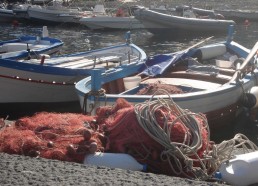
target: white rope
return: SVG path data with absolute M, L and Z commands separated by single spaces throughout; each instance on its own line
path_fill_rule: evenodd
M 164 147 L 163 151 L 160 155 L 161 161 L 168 161 L 169 164 L 174 174 L 179 175 L 183 175 L 189 178 L 197 178 L 203 180 L 209 179 L 219 167 L 222 162 L 228 161 L 232 157 L 232 153 L 234 149 L 241 147 L 243 148 L 245 152 L 257 150 L 257 146 L 245 136 L 241 134 L 237 134 L 233 139 L 223 142 L 217 145 L 212 143 L 210 140 L 210 133 L 207 119 L 200 114 L 193 113 L 187 110 L 180 108 L 173 100 L 165 90 L 156 91 L 149 101 L 141 103 L 135 105 L 135 112 L 139 124 L 151 138 L 158 142 L 158 143 Z M 171 141 L 171 137 L 172 127 L 180 120 L 186 132 L 182 143 L 175 142 Z M 202 148 L 202 128 L 206 129 L 208 134 L 207 139 L 207 147 L 204 151 L 202 159 L 197 153 L 200 148 Z M 162 115 L 163 121 L 163 127 L 157 122 L 155 115 L 158 109 Z M 168 95 L 168 99 L 155 98 L 155 96 L 159 91 L 163 91 Z M 172 114 L 177 118 L 173 121 L 169 118 Z M 197 117 L 205 123 L 202 124 L 198 123 Z M 194 166 L 194 162 L 198 162 L 199 167 Z M 196 159 L 191 158 L 196 156 Z

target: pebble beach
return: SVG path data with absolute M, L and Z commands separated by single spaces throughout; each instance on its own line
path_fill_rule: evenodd
M 80 163 L 65 162 L 56 160 L 52 160 L 40 158 L 32 158 L 27 156 L 13 155 L 4 153 L 0 153 L 0 186 L 29 185 L 49 186 L 56 185 L 65 185 L 63 186 L 72 185 L 175 185 L 179 186 L 196 185 L 228 185 L 221 182 L 211 182 L 195 180 L 156 174 L 125 170 L 79 164 Z M 234 9 L 257 10 L 257 0 L 242 0 L 244 1 L 235 0 L 164 0 L 156 1 L 156 5 L 168 5 L 172 7 L 179 5 L 187 5 L 191 4 L 196 7 L 203 8 L 204 6 L 216 9 Z M 126 2 L 129 6 L 134 5 L 138 5 L 147 6 L 154 3 L 152 0 L 140 0 L 133 2 Z M 252 133 L 250 138 L 258 145 L 257 135 L 254 129 L 257 129 L 258 127 L 243 131 L 247 133 Z M 108 2 L 109 6 L 118 5 L 116 2 Z M 90 1 L 85 3 L 89 5 L 96 3 Z
M 0 175 L 0 185 L 5 186 L 24 185 L 38 185 L 51 186 L 56 185 L 60 186 L 77 185 L 125 185 L 174 185 L 180 186 L 195 185 L 223 185 L 215 182 L 206 182 L 162 175 L 158 175 L 154 174 L 135 171 L 131 171 L 119 169 L 114 169 L 103 167 L 99 167 L 79 164 L 77 163 L 64 162 L 55 160 L 50 160 L 39 158 L 37 159 L 24 156 L 12 155 L 0 153 Z

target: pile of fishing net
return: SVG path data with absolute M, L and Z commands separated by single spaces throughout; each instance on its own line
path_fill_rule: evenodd
M 137 95 L 150 95 L 157 94 L 155 95 L 164 94 L 164 92 L 160 92 L 159 90 L 161 90 L 161 89 L 166 91 L 167 93 L 172 94 L 180 94 L 184 93 L 184 91 L 178 87 L 174 85 L 163 83 L 159 81 L 156 81 L 158 82 L 148 84 L 137 92 Z
M 230 159 L 233 149 L 241 146 L 248 146 L 249 149 L 257 150 L 256 145 L 251 142 L 245 136 L 238 134 L 233 139 L 216 144 L 209 140 L 209 129 L 206 117 L 202 114 L 197 113 L 193 113 L 188 110 L 182 109 L 170 99 L 163 99 L 151 100 L 134 105 L 121 98 L 119 98 L 114 106 L 105 106 L 97 109 L 97 115 L 93 117 L 80 114 L 68 113 L 50 113 L 44 112 L 38 113 L 31 117 L 24 117 L 11 124 L 0 118 L 0 152 L 52 159 L 82 163 L 87 154 L 98 152 L 126 153 L 131 155 L 139 162 L 143 164 L 147 164 L 149 172 L 177 176 L 207 180 L 217 169 L 221 163 Z
M 19 119 L 12 124 L 7 124 L 3 125 L 4 121 L 1 122 L 2 129 L 0 131 L 0 152 L 4 152 L 10 154 L 16 154 L 34 157 L 39 157 L 64 161 L 77 162 L 82 163 L 86 155 L 90 153 L 94 153 L 97 151 L 104 151 L 105 142 L 105 138 L 101 133 L 97 132 L 97 126 L 93 117 L 80 114 L 68 113 L 59 114 L 57 113 L 40 112 L 31 117 L 26 117 Z
M 143 164 L 147 164 L 150 172 L 187 177 L 199 177 L 199 173 L 200 171 L 207 175 L 208 169 L 205 163 L 201 161 L 210 145 L 209 142 L 209 132 L 207 126 L 207 121 L 205 116 L 201 114 L 196 114 L 189 111 L 180 109 L 171 99 L 163 100 L 158 100 L 141 103 L 134 106 L 125 100 L 120 98 L 113 107 L 107 106 L 98 108 L 96 119 L 100 127 L 108 138 L 108 142 L 105 149 L 106 151 L 120 153 L 126 153 L 131 155 L 139 162 Z

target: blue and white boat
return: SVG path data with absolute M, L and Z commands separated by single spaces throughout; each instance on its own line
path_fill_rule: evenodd
M 95 70 L 92 76 L 79 81 L 76 85 L 77 94 L 78 94 L 81 106 L 85 113 L 94 114 L 98 107 L 108 105 L 113 106 L 118 98 L 123 98 L 133 104 L 141 103 L 146 101 L 167 98 L 173 99 L 181 108 L 190 110 L 192 112 L 206 114 L 211 129 L 218 128 L 224 125 L 230 124 L 240 107 L 244 105 L 255 106 L 254 102 L 247 101 L 243 102 L 243 98 L 253 97 L 255 94 L 250 94 L 252 87 L 257 86 L 258 70 L 254 64 L 254 56 L 258 48 L 258 42 L 252 51 L 231 40 L 231 34 L 226 41 L 207 45 L 197 48 L 193 48 L 171 54 L 156 55 L 145 63 L 148 68 L 140 74 L 137 70 L 129 72 L 124 68 L 118 69 L 110 72 L 102 73 L 98 70 Z M 167 92 L 162 91 L 153 93 L 151 90 L 159 90 L 168 87 Z M 177 91 L 167 93 L 170 89 Z M 91 94 L 100 92 L 103 94 Z M 132 76 L 137 73 L 139 76 Z M 109 89 L 112 85 L 113 89 Z
M 22 36 L 16 39 L 5 41 L 0 42 L 0 59 L 13 59 L 15 60 L 29 58 L 38 58 L 40 54 L 53 54 L 59 52 L 62 46 L 63 46 L 63 42 L 59 39 L 51 38 L 48 35 L 48 31 L 46 26 L 44 26 L 43 29 L 42 37 L 40 36 Z
M 92 69 L 100 68 L 107 73 L 112 71 L 121 69 L 122 67 L 128 69 L 129 72 L 132 67 L 134 69 L 142 67 L 146 58 L 145 52 L 134 44 L 125 42 L 126 43 L 99 49 L 62 56 L 56 56 L 48 58 L 44 56 L 40 59 L 35 59 L 19 61 L 6 59 L 0 59 L 0 85 L 1 83 L 0 102 L 1 108 L 6 109 L 10 104 L 12 109 L 18 108 L 19 104 L 24 107 L 25 104 L 27 110 L 31 104 L 33 107 L 38 104 L 41 106 L 44 105 L 47 107 L 62 105 L 68 103 L 76 102 L 79 107 L 78 97 L 75 90 L 75 83 L 82 79 L 91 75 Z

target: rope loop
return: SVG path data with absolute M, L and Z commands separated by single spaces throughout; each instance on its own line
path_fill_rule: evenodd
M 160 156 L 161 161 L 167 161 L 172 171 L 175 175 L 182 175 L 189 178 L 195 178 L 203 180 L 211 179 L 213 175 L 218 169 L 222 162 L 226 162 L 233 157 L 232 155 L 233 150 L 242 147 L 245 152 L 248 152 L 258 150 L 258 147 L 243 134 L 237 134 L 233 139 L 216 144 L 210 140 L 210 133 L 207 119 L 203 114 L 193 113 L 188 110 L 180 108 L 173 100 L 168 93 L 166 98 L 155 97 L 158 91 L 150 98 L 150 100 L 145 102 L 136 104 L 134 110 L 139 124 L 142 128 L 151 138 L 165 148 L 161 153 Z M 185 130 L 184 138 L 183 142 L 171 141 L 172 137 L 172 128 L 179 120 Z M 203 142 L 202 133 L 204 129 L 207 131 L 207 138 L 205 142 Z M 203 148 L 203 144 L 207 144 L 201 155 L 198 154 L 199 150 Z M 156 118 L 157 112 L 159 113 L 160 118 Z M 171 119 L 171 114 L 173 114 L 173 119 Z M 160 91 L 167 92 L 165 90 L 158 90 Z M 160 121 L 161 117 L 163 121 Z M 201 119 L 201 123 L 199 123 Z
M 99 99 L 99 97 L 107 95 L 104 93 L 106 93 L 105 89 L 101 88 L 100 90 L 96 91 L 91 91 L 88 93 L 84 95 L 84 99 L 83 103 L 82 112 L 85 114 L 91 114 L 93 110 L 97 104 L 97 103 Z M 95 104 L 90 104 L 89 107 L 90 107 L 90 111 L 88 113 L 87 110 L 87 105 L 88 105 L 87 101 L 89 96 L 94 96 L 94 98 L 97 98 L 95 102 L 93 103 Z

